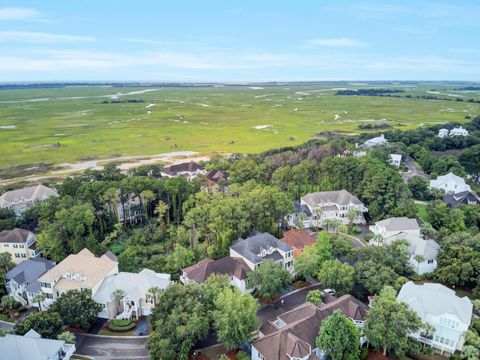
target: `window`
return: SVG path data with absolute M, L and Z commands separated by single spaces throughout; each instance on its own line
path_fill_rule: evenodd
M 53 299 L 53 295 L 49 293 L 44 293 L 45 298 L 49 299 Z
M 22 253 L 21 256 L 22 258 L 26 258 L 26 254 L 24 253 Z
M 264 360 L 265 359 L 263 355 L 259 352 L 258 351 L 258 355 L 259 359 Z
M 9 244 L 4 244 L 4 247 L 9 247 Z
M 439 336 L 437 335 L 435 335 L 434 340 L 436 342 L 440 341 L 439 340 Z
M 16 258 L 20 258 L 21 257 L 19 253 L 15 253 L 15 256 Z
M 427 263 L 429 264 L 431 264 L 435 261 L 433 260 L 428 260 Z

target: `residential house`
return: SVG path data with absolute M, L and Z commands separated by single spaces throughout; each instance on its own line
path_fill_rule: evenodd
M 151 288 L 156 287 L 164 291 L 173 283 L 169 274 L 161 274 L 148 269 L 144 269 L 138 273 L 119 272 L 105 277 L 92 298 L 96 302 L 102 306 L 102 310 L 97 316 L 101 318 L 114 319 L 131 319 L 134 315 L 137 320 L 142 316 L 146 316 L 150 315 L 155 305 L 155 299 L 148 293 Z M 114 292 L 121 289 L 122 293 L 121 298 L 116 298 Z
M 36 185 L 6 192 L 0 196 L 0 208 L 6 208 L 10 209 L 14 211 L 16 216 L 18 217 L 30 207 L 36 203 L 41 202 L 52 196 L 58 196 L 58 193 L 53 189 L 47 187 L 43 185 Z
M 368 148 L 385 145 L 389 142 L 388 141 L 384 136 L 384 134 L 381 134 L 380 136 L 372 138 L 364 142 L 361 146 L 361 147 Z
M 131 224 L 135 224 L 141 221 L 144 214 L 144 210 L 141 203 L 140 198 L 133 193 L 131 193 L 123 204 L 119 200 L 116 205 L 116 210 L 117 218 L 119 222 L 124 222 Z
M 312 213 L 307 205 L 302 204 L 298 201 L 294 201 L 293 205 L 294 205 L 295 212 L 286 216 L 286 221 L 289 227 L 303 228 L 307 228 L 312 227 Z
M 316 341 L 322 321 L 338 309 L 359 327 L 362 328 L 364 320 L 368 311 L 368 307 L 350 295 L 345 295 L 320 307 L 310 303 L 305 303 L 279 316 L 273 321 L 267 321 L 261 326 L 258 339 L 252 342 L 252 360 L 307 360 L 322 359 L 324 355 L 323 351 L 317 347 Z M 361 342 L 365 341 L 363 337 Z
M 219 188 L 223 188 L 228 180 L 229 174 L 220 170 L 214 169 L 212 170 L 211 170 L 205 175 L 206 179 L 206 184 L 208 187 Z
M 430 180 L 430 184 L 429 186 L 430 190 L 436 189 L 438 190 L 442 190 L 446 193 L 457 193 L 467 191 L 471 191 L 471 187 L 466 183 L 464 179 L 456 175 L 451 172 L 447 174 L 442 176 L 438 176 L 436 180 Z
M 4 230 L 0 232 L 0 252 L 7 252 L 11 255 L 12 261 L 16 264 L 18 264 L 24 260 L 37 257 L 41 253 L 41 249 L 36 247 L 36 238 L 34 233 L 20 228 L 16 228 L 12 230 Z
M 236 287 L 243 293 L 250 292 L 246 285 L 247 275 L 251 270 L 244 260 L 239 257 L 234 258 L 234 257 L 227 256 L 219 259 L 218 260 L 204 259 L 197 263 L 182 270 L 182 274 L 180 277 L 180 281 L 184 284 L 194 281 L 200 284 L 204 282 L 211 274 L 223 275 L 227 275 L 231 285 Z
M 392 236 L 400 232 L 414 234 L 420 236 L 420 231 L 421 229 L 416 219 L 404 217 L 394 217 L 378 221 L 373 225 L 368 228 L 373 233 L 381 236 L 385 238 Z
M 389 164 L 398 168 L 401 164 L 402 156 L 401 154 L 390 154 L 389 157 L 389 161 L 388 159 Z
M 192 161 L 188 162 L 163 167 L 161 175 L 165 177 L 185 176 L 189 180 L 191 180 L 197 176 L 201 174 L 206 174 L 206 170 L 203 166 Z
M 441 128 L 438 133 L 438 137 L 443 138 L 445 138 L 449 136 L 449 130 L 445 128 Z
M 6 273 L 5 278 L 6 289 L 8 294 L 12 296 L 23 305 L 37 305 L 33 302 L 33 298 L 38 294 L 41 293 L 40 284 L 38 278 L 55 266 L 55 262 L 39 257 L 22 261 L 22 262 Z
M 43 339 L 39 333 L 32 329 L 22 336 L 10 334 L 0 338 L 0 350 L 1 358 L 7 360 L 69 360 L 74 353 L 76 349 L 74 344 L 69 344 L 62 340 L 48 339 Z
M 460 126 L 461 127 L 453 128 L 449 131 L 449 136 L 464 136 L 464 137 L 469 135 L 469 131 L 465 129 Z
M 252 235 L 245 239 L 240 238 L 239 240 L 230 247 L 230 257 L 243 259 L 249 268 L 253 270 L 259 266 L 265 260 L 270 259 L 279 264 L 288 271 L 293 272 L 293 248 L 289 245 L 281 241 L 270 234 L 265 232 L 265 233 L 254 232 Z
M 471 301 L 466 296 L 461 298 L 456 295 L 454 291 L 440 284 L 432 283 L 425 283 L 419 286 L 411 281 L 403 285 L 397 297 L 397 301 L 406 303 L 419 316 L 423 323 L 427 323 L 433 326 L 435 330 L 432 335 L 421 331 L 409 335 L 414 339 L 431 346 L 443 353 L 453 354 L 455 350 L 462 351 L 465 340 L 463 335 L 469 327 L 472 320 L 472 314 L 473 306 Z
M 296 259 L 303 251 L 305 246 L 315 244 L 315 238 L 305 230 L 291 229 L 286 232 L 281 240 L 285 243 L 289 245 L 293 248 L 293 255 Z
M 455 208 L 461 205 L 473 204 L 474 205 L 480 205 L 480 196 L 479 196 L 474 193 L 470 191 L 464 191 L 457 193 L 453 194 L 451 193 L 444 195 L 443 199 L 444 203 L 446 203 L 449 208 Z
M 358 211 L 358 216 L 352 220 L 356 224 L 362 224 L 366 222 L 363 213 L 368 211 L 367 207 L 355 196 L 344 190 L 338 191 L 329 191 L 310 193 L 300 198 L 300 206 L 303 208 L 301 213 L 296 213 L 288 216 L 287 221 L 289 225 L 302 221 L 302 226 L 307 228 L 314 227 L 323 227 L 326 220 L 335 220 L 345 224 L 350 221 L 347 215 L 351 209 Z M 302 207 L 306 207 L 307 211 Z M 309 218 L 307 214 L 311 214 Z
M 421 234 L 421 230 L 416 219 L 412 219 L 404 217 L 398 217 L 396 218 L 391 218 L 379 221 L 372 226 L 370 226 L 370 230 L 381 238 L 375 240 L 375 238 L 370 241 L 370 244 L 378 246 L 389 245 L 398 240 L 403 240 L 407 242 L 409 255 L 409 263 L 416 273 L 420 274 L 431 273 L 437 268 L 437 257 L 440 249 L 440 245 L 432 239 L 424 239 Z
M 118 263 L 116 258 L 112 253 L 108 252 L 98 258 L 86 248 L 85 248 L 78 253 L 69 255 L 52 269 L 48 271 L 39 278 L 41 290 L 46 299 L 44 305 L 48 306 L 58 298 L 63 293 L 70 290 L 80 291 L 81 290 L 89 292 L 93 298 L 105 278 L 118 272 Z

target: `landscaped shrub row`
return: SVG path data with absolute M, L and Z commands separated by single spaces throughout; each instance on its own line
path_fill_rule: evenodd
M 133 322 L 129 320 L 119 320 L 115 319 L 110 321 L 107 324 L 108 328 L 112 331 L 116 331 L 120 332 L 127 331 L 132 329 L 136 326 L 135 322 Z

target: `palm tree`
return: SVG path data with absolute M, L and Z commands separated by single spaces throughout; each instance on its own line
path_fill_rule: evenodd
M 168 212 L 169 208 L 167 204 L 160 200 L 154 211 L 158 218 L 158 221 L 162 227 L 164 227 L 166 223 L 165 216 L 168 216 Z
M 478 360 L 479 358 L 479 351 L 475 346 L 471 345 L 465 345 L 462 351 L 462 357 L 467 360 Z
M 0 267 L 4 267 L 3 268 L 5 271 L 5 273 L 9 271 L 9 267 L 11 263 L 11 254 L 7 252 L 4 252 L 0 253 Z
M 414 256 L 414 259 L 417 263 L 417 274 L 419 274 L 419 267 L 420 263 L 421 263 L 425 261 L 425 258 L 420 254 L 418 254 Z
M 429 323 L 424 323 L 422 326 L 421 331 L 421 335 L 427 339 L 429 339 L 434 334 L 436 330 L 434 326 Z M 425 346 L 425 341 L 423 344 L 422 351 L 424 350 Z
M 147 295 L 151 297 L 153 300 L 154 308 L 156 305 L 157 297 L 162 293 L 162 289 L 161 289 L 158 287 L 153 287 L 148 290 Z
M 140 197 L 142 201 L 142 205 L 143 205 L 147 220 L 149 217 L 149 210 L 151 201 L 153 200 L 155 196 L 154 193 L 150 190 L 145 190 L 140 193 Z
M 42 303 L 45 299 L 44 295 L 40 293 L 39 293 L 35 295 L 32 300 L 35 304 L 35 301 L 38 305 L 38 308 L 41 312 L 42 310 L 41 301 Z
M 348 218 L 349 222 L 349 227 L 352 228 L 354 221 L 354 220 L 358 218 L 362 213 L 359 209 L 355 208 L 350 208 L 347 212 L 346 217 Z
M 112 293 L 113 296 L 117 302 L 117 309 L 121 308 L 120 307 L 120 301 L 121 299 L 124 295 L 124 291 L 121 289 L 115 289 Z
M 376 244 L 374 245 L 381 246 L 382 246 L 384 242 L 384 240 L 383 236 L 379 234 L 375 234 L 372 238 L 371 240 Z

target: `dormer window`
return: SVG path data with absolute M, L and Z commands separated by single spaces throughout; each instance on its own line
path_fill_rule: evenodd
M 270 247 L 269 251 L 268 249 L 268 254 L 272 254 L 274 252 L 274 248 L 272 247 Z
M 267 254 L 267 252 L 264 248 L 261 253 L 261 257 L 265 257 Z

